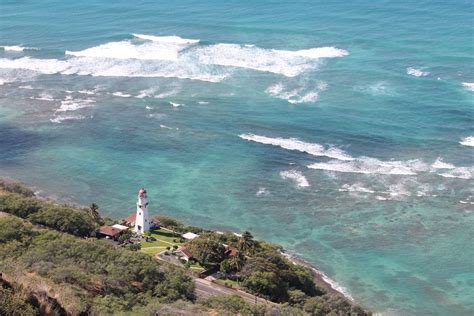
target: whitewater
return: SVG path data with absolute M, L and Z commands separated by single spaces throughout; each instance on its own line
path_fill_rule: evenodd
M 376 313 L 392 315 L 468 315 L 474 313 L 472 282 L 474 211 L 474 60 L 472 54 L 472 1 L 462 0 L 451 2 L 364 1 L 323 3 L 302 1 L 271 3 L 262 1 L 229 3 L 211 1 L 170 3 L 133 2 L 58 3 L 47 0 L 40 2 L 3 2 L 0 9 L 0 174 L 25 182 L 46 197 L 81 205 L 98 204 L 103 215 L 120 218 L 130 214 L 137 186 L 149 189 L 151 214 L 168 214 L 192 225 L 223 231 L 251 231 L 254 236 L 283 245 L 285 249 L 319 269 L 336 288 Z

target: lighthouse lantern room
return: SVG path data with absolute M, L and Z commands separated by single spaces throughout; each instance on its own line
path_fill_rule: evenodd
M 142 188 L 138 191 L 138 197 L 136 215 L 135 226 L 134 231 L 139 234 L 143 234 L 150 229 L 150 223 L 148 211 L 147 207 L 148 205 L 146 189 Z

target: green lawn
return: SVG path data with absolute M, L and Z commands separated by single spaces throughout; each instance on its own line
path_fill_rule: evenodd
M 194 263 L 190 266 L 190 270 L 194 272 L 199 272 L 197 273 L 205 271 L 205 267 L 204 269 L 199 263 Z
M 215 283 L 220 284 L 226 286 L 232 286 L 234 288 L 240 287 L 240 283 L 237 281 L 232 280 L 228 279 L 218 279 L 214 281 Z
M 161 229 L 155 229 L 150 231 L 152 237 L 153 237 L 157 240 L 155 241 L 148 242 L 144 240 L 140 241 L 142 252 L 149 254 L 154 255 L 162 251 L 166 250 L 166 246 L 172 248 L 174 244 L 179 247 L 185 243 L 179 243 L 180 236 L 171 232 L 167 230 Z

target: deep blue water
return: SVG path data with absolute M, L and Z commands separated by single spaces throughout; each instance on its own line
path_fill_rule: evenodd
M 105 214 L 121 218 L 133 211 L 136 188 L 144 186 L 149 190 L 151 212 L 172 215 L 194 225 L 237 231 L 250 230 L 258 237 L 279 243 L 317 266 L 349 293 L 355 300 L 377 312 L 401 315 L 473 315 L 474 279 L 474 180 L 474 60 L 473 3 L 469 1 L 359 1 L 344 2 L 296 1 L 285 3 L 278 1 L 186 1 L 163 3 L 155 1 L 5 1 L 0 2 L 0 123 L 0 174 L 21 180 L 37 188 L 44 195 L 79 204 L 98 203 Z

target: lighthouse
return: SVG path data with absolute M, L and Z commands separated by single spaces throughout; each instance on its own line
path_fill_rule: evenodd
M 139 234 L 143 234 L 150 229 L 150 223 L 147 206 L 148 206 L 147 195 L 145 188 L 141 188 L 138 192 L 137 208 L 136 213 L 135 226 L 134 231 Z

